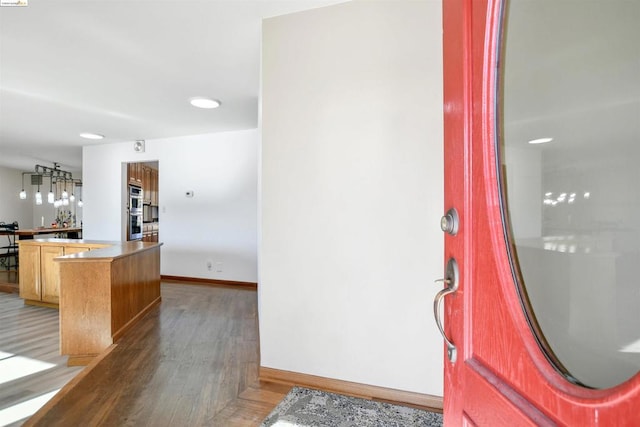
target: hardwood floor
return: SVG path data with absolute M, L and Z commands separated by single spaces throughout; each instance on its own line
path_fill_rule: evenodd
M 20 424 L 19 419 L 32 414 L 34 410 L 16 418 L 12 413 L 20 406 L 14 406 L 30 401 L 48 393 L 59 389 L 74 377 L 83 368 L 66 366 L 66 357 L 59 355 L 59 332 L 58 311 L 50 308 L 30 306 L 26 306 L 16 293 L 0 293 L 0 426 Z
M 260 382 L 258 378 L 258 356 L 257 296 L 254 290 L 179 284 L 162 284 L 162 302 L 122 337 L 107 355 L 91 369 L 78 375 L 73 388 L 65 390 L 24 425 L 42 426 L 97 425 L 118 426 L 132 425 L 167 426 L 257 426 L 290 390 L 289 386 Z
M 4 270 L 0 270 L 0 292 L 11 293 L 19 293 L 18 278 L 18 272 L 14 270 L 8 271 Z

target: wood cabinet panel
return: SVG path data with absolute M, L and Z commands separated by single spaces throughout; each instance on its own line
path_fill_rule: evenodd
M 61 280 L 64 284 L 61 295 L 60 329 L 61 353 L 69 356 L 68 364 L 85 364 L 112 344 L 133 324 L 145 314 L 151 307 L 160 302 L 160 245 L 147 245 L 137 242 L 125 253 L 114 246 L 113 257 L 104 257 L 76 259 L 59 259 Z M 108 251 L 100 251 L 105 255 L 109 255 Z
M 144 204 L 151 204 L 152 186 L 151 168 L 143 165 L 142 168 L 142 174 L 143 178 L 142 180 L 143 196 L 143 200 Z
M 141 186 L 143 179 L 142 163 L 128 163 L 127 171 L 128 173 L 128 179 L 130 184 Z
M 45 240 L 28 240 L 20 242 L 20 278 L 19 283 L 20 295 L 27 303 L 55 307 L 59 304 L 60 286 L 58 266 L 54 261 L 55 257 L 108 247 L 108 244 L 93 243 L 89 244 L 83 243 L 70 243 L 82 241 L 67 239 L 47 239 Z M 48 241 L 55 240 L 55 242 Z
M 40 266 L 41 272 L 41 301 L 57 304 L 59 303 L 60 285 L 58 265 L 53 262 L 54 258 L 64 255 L 64 248 L 61 246 L 45 246 L 41 248 Z
M 158 205 L 159 194 L 158 189 L 158 170 L 154 169 L 151 169 L 151 181 L 150 185 L 151 189 L 151 205 L 156 206 Z
M 20 297 L 27 300 L 40 300 L 40 286 L 41 282 L 40 259 L 40 246 L 27 246 L 21 245 L 19 252 L 19 263 L 20 267 L 19 271 Z

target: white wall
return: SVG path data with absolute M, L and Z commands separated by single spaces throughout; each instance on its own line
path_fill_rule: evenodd
M 30 186 L 30 177 L 25 175 L 25 191 L 27 191 L 27 199 L 23 200 L 19 199 L 19 194 L 22 188 L 22 171 L 10 168 L 0 166 L 0 221 L 7 223 L 11 223 L 17 220 L 21 228 L 29 228 L 33 226 L 33 210 L 35 205 L 34 200 L 36 189 Z
M 152 140 L 147 140 L 145 153 L 133 152 L 133 142 L 88 146 L 83 149 L 84 239 L 121 240 L 126 226 L 125 202 L 126 198 L 123 167 L 126 162 L 159 161 L 160 241 L 164 243 L 161 250 L 161 274 L 167 275 L 252 282 L 257 282 L 257 179 L 259 132 L 255 130 Z M 215 268 L 209 272 L 206 267 L 207 261 L 211 261 Z M 194 198 L 185 197 L 185 191 L 194 191 Z
M 259 283 L 261 366 L 426 394 L 443 395 L 443 344 L 432 315 L 432 301 L 439 287 L 433 280 L 443 276 L 443 237 L 438 225 L 443 209 L 441 1 L 357 1 L 265 20 L 263 27 L 263 63 L 260 279 Z

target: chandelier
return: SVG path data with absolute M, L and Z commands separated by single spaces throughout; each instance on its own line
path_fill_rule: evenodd
M 83 182 L 79 179 L 73 179 L 72 172 L 66 171 L 61 169 L 59 163 L 54 163 L 53 168 L 40 165 L 35 165 L 35 172 L 22 172 L 22 189 L 19 194 L 19 198 L 23 200 L 27 199 L 27 194 L 25 190 L 25 175 L 30 175 L 31 183 L 32 186 L 37 186 L 37 190 L 34 196 L 35 205 L 43 205 L 43 199 L 40 187 L 44 184 L 44 178 L 49 178 L 49 192 L 47 196 L 47 202 L 57 208 L 64 206 L 68 206 L 77 200 L 77 206 L 82 208 L 83 204 L 81 194 L 77 199 L 75 193 L 76 189 L 81 190 Z M 71 194 L 67 190 L 67 185 L 71 190 Z M 54 193 L 54 186 L 56 191 Z

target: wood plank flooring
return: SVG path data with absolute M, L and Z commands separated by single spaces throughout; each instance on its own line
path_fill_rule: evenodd
M 33 399 L 62 387 L 78 373 L 82 367 L 66 367 L 66 357 L 59 355 L 59 332 L 58 311 L 50 308 L 30 306 L 26 306 L 16 293 L 0 293 L 0 426 L 20 424 L 19 420 L 12 417 L 7 408 Z M 22 368 L 26 372 L 19 373 Z
M 257 318 L 257 296 L 254 290 L 181 284 L 162 284 L 162 302 L 121 338 L 111 352 L 87 373 L 83 372 L 74 387 L 60 398 L 54 398 L 55 404 L 33 417 L 25 425 L 48 426 L 93 425 L 122 426 L 257 426 L 290 390 L 289 386 L 259 382 L 258 377 L 259 349 Z
M 13 293 L 19 293 L 18 278 L 18 271 L 13 270 L 9 271 L 4 270 L 0 270 L 0 292 Z

